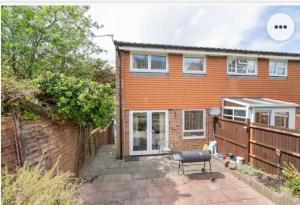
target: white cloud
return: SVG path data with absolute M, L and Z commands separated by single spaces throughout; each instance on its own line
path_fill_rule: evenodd
M 247 49 L 271 50 L 278 49 L 285 45 L 263 40 L 266 37 L 256 37 L 250 32 L 258 28 L 260 29 L 264 28 L 263 23 L 260 18 L 266 7 L 251 6 L 247 5 L 239 6 L 219 6 L 201 7 L 196 5 L 188 6 L 183 5 L 145 4 L 128 4 L 113 3 L 109 4 L 99 4 L 91 6 L 90 13 L 93 19 L 99 23 L 105 25 L 104 29 L 97 32 L 97 34 L 113 34 L 116 40 L 136 42 L 173 44 L 184 45 L 235 48 L 241 48 L 243 43 Z M 115 61 L 115 48 L 110 39 L 102 38 L 98 38 L 94 41 L 109 52 L 99 56 L 107 60 L 113 65 Z
M 197 33 L 199 33 L 199 41 L 195 44 L 200 46 L 217 47 L 238 47 L 245 37 L 245 33 L 258 25 L 259 17 L 263 9 L 262 7 L 211 7 L 206 9 L 205 15 L 202 15 L 200 19 L 197 12 L 190 22 L 195 22 L 196 18 L 198 27 Z M 188 29 L 191 30 L 197 27 L 194 26 Z M 199 10 L 202 11 L 202 9 Z M 192 24 L 195 25 L 195 23 Z

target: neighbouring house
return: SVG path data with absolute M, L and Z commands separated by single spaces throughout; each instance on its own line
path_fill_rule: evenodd
M 117 133 L 116 142 L 120 149 L 120 156 L 144 155 L 161 153 L 161 150 L 190 150 L 201 149 L 205 143 L 213 139 L 213 117 L 209 115 L 209 110 L 214 107 L 221 108 L 221 115 L 225 118 L 244 121 L 248 119 L 252 122 L 292 129 L 300 128 L 300 113 L 299 109 L 300 99 L 300 53 L 292 53 L 213 48 L 154 44 L 134 43 L 115 41 L 116 51 L 116 71 L 117 79 L 116 83 L 118 104 L 116 126 Z

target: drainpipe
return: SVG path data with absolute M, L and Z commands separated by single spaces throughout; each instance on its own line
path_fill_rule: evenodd
M 122 68 L 121 51 L 120 51 L 117 46 L 116 50 L 117 56 L 117 57 L 119 61 L 119 94 L 119 126 L 120 144 L 120 159 L 123 159 L 123 119 L 122 102 L 122 74 L 121 70 Z

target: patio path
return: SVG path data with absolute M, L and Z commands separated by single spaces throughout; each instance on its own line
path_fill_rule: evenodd
M 80 190 L 80 195 L 85 205 L 163 205 L 203 205 L 207 204 L 230 205 L 271 205 L 273 203 L 244 183 L 232 176 L 229 171 L 222 166 L 219 162 L 212 160 L 212 167 L 214 176 L 217 180 L 214 182 L 209 182 L 210 175 L 200 173 L 201 167 L 199 165 L 191 166 L 186 168 L 186 177 L 177 174 L 177 163 L 161 156 L 149 157 L 140 157 L 138 161 L 126 162 L 122 160 L 116 160 L 114 156 L 114 146 L 108 145 L 100 148 L 95 157 L 82 175 L 87 178 L 93 178 L 93 182 L 83 184 Z

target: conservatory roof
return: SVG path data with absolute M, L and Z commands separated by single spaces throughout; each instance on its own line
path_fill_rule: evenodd
M 231 97 L 229 98 L 223 98 L 223 100 L 247 107 L 270 107 L 274 108 L 279 107 L 300 107 L 298 104 L 289 102 L 271 99 L 266 98 L 252 97 L 251 98 L 245 97 Z

